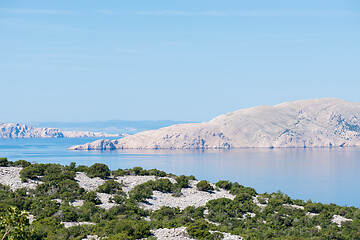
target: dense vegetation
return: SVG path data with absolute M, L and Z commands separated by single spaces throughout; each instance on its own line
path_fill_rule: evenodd
M 74 162 L 67 166 L 63 166 L 56 164 L 31 164 L 23 160 L 11 162 L 4 158 L 0 158 L 0 166 L 23 166 L 20 174 L 23 181 L 38 180 L 44 182 L 38 185 L 36 189 L 18 189 L 12 192 L 9 187 L 0 184 L 0 231 L 1 237 L 13 226 L 14 231 L 8 232 L 4 239 L 81 239 L 87 235 L 106 236 L 110 239 L 138 239 L 151 237 L 150 229 L 171 228 L 186 226 L 189 234 L 198 239 L 221 239 L 222 235 L 215 231 L 228 232 L 250 239 L 360 239 L 360 209 L 352 207 L 341 207 L 334 204 L 314 203 L 310 201 L 294 200 L 280 192 L 268 194 L 258 194 L 254 189 L 226 181 L 220 181 L 216 184 L 216 188 L 223 188 L 236 196 L 234 200 L 223 198 L 209 201 L 206 206 L 197 208 L 190 206 L 182 210 L 165 206 L 158 210 L 154 211 L 145 210 L 139 207 L 139 203 L 152 195 L 154 190 L 171 194 L 176 197 L 181 196 L 181 189 L 189 187 L 190 181 L 196 179 L 192 176 L 175 176 L 155 169 L 147 170 L 137 167 L 130 169 L 111 171 L 105 164 L 95 164 L 89 167 L 83 166 L 76 166 Z M 97 206 L 100 202 L 96 192 L 86 192 L 75 180 L 76 172 L 84 172 L 91 177 L 99 177 L 106 180 L 104 184 L 98 187 L 97 192 L 112 194 L 111 201 L 118 204 L 107 211 Z M 115 181 L 114 177 L 127 175 L 152 175 L 158 177 L 154 180 L 138 185 L 127 195 L 122 189 L 122 182 Z M 331 222 L 332 215 L 339 215 L 354 220 L 343 222 L 341 227 Z M 198 190 L 209 191 L 215 191 L 212 185 L 205 181 L 200 181 L 197 185 Z M 95 225 L 84 225 L 65 228 L 61 222 L 75 222 L 93 222 Z M 30 225 L 25 217 L 28 214 L 34 215 L 35 221 Z M 76 207 L 71 204 L 76 200 L 84 200 L 83 206 Z M 255 198 L 263 205 L 253 203 Z M 172 182 L 164 177 L 173 178 Z

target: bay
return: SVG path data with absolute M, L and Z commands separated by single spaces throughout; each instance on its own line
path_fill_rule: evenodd
M 127 150 L 105 151 L 73 151 L 67 150 L 68 147 L 96 140 L 92 138 L 51 138 L 47 139 L 0 139 L 0 157 L 6 157 L 12 161 L 23 159 L 31 162 L 68 164 L 75 161 L 78 165 L 91 165 L 95 163 L 104 163 L 114 170 L 118 168 L 131 168 L 135 166 L 140 166 L 146 169 L 156 168 L 179 175 L 193 175 L 200 180 L 204 179 L 214 182 L 221 180 L 236 181 L 243 185 L 253 187 L 260 193 L 280 190 L 293 198 L 306 200 L 310 199 L 315 202 L 332 203 L 343 205 L 360 207 L 360 148 L 334 148 L 276 149 L 252 149 L 214 150 Z

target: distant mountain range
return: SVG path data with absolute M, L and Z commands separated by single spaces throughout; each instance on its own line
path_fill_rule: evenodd
M 219 116 L 209 122 L 199 123 L 179 124 L 155 130 L 142 132 L 117 140 L 101 140 L 69 148 L 75 150 L 86 150 L 99 149 L 103 150 L 116 149 L 219 149 L 262 147 L 266 148 L 281 147 L 295 147 L 299 148 L 310 147 L 331 147 L 360 146 L 360 103 L 350 102 L 334 98 L 303 100 L 271 106 L 259 106 L 240 110 Z
M 128 135 L 126 134 L 110 134 L 102 132 L 77 131 L 63 131 L 57 128 L 37 128 L 25 125 L 14 123 L 0 123 L 0 138 L 63 138 L 86 137 L 123 137 Z
M 168 126 L 176 124 L 185 123 L 189 122 L 179 121 L 164 120 L 152 121 L 148 120 L 142 121 L 135 121 L 113 120 L 103 121 L 81 122 L 32 122 L 27 124 L 36 127 L 45 127 L 58 128 L 63 130 L 72 131 L 88 131 L 103 132 L 117 134 L 132 134 L 144 131 L 157 129 Z

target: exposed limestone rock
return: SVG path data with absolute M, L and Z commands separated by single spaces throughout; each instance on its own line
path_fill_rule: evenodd
M 158 239 L 156 240 L 191 240 L 196 238 L 192 238 L 188 233 L 187 234 L 186 227 L 180 227 L 178 228 L 174 228 L 170 229 L 166 228 L 151 230 L 152 234 Z M 211 231 L 209 232 L 213 233 L 217 232 L 223 234 L 223 240 L 242 240 L 243 238 L 239 236 L 228 233 L 216 231 Z
M 85 172 L 76 172 L 76 175 L 75 180 L 80 184 L 78 185 L 88 191 L 94 191 L 101 185 L 105 183 L 105 180 L 102 179 L 98 177 L 92 178 L 88 177 Z
M 338 215 L 333 215 L 331 221 L 333 223 L 337 224 L 339 228 L 340 226 L 341 228 L 342 222 L 349 221 L 353 221 L 352 219 L 348 219 L 342 216 Z
M 95 225 L 95 223 L 89 222 L 61 222 L 61 224 L 64 224 L 64 227 L 67 228 L 75 226 L 84 225 Z
M 66 138 L 89 137 L 123 137 L 128 135 L 126 134 L 110 134 L 99 132 L 77 131 L 62 131 L 56 128 L 37 128 L 25 125 L 22 125 L 14 123 L 0 123 L 0 138 Z
M 120 139 L 111 141 L 102 144 L 95 142 L 71 147 L 72 150 L 85 150 L 132 149 L 206 149 L 229 148 L 260 147 L 270 148 L 275 147 L 331 147 L 360 146 L 360 103 L 353 103 L 334 98 L 305 100 L 271 106 L 261 106 L 244 109 L 222 115 L 208 122 L 200 123 L 180 124 L 155 130 L 140 133 Z
M 284 204 L 282 205 L 286 208 L 292 208 L 297 209 L 304 210 L 304 207 L 302 206 L 291 204 Z
M 15 190 L 19 188 L 26 188 L 35 189 L 38 184 L 42 183 L 43 182 L 31 180 L 29 178 L 28 182 L 22 182 L 20 176 L 21 167 L 0 167 L 0 183 L 9 186 L 11 190 Z
M 189 240 L 193 239 L 186 231 L 186 227 L 180 227 L 178 228 L 171 228 L 173 229 L 164 228 L 160 229 L 152 230 L 151 231 L 157 239 L 158 240 Z
M 221 198 L 225 198 L 234 199 L 236 195 L 229 194 L 228 191 L 221 189 L 210 192 L 200 191 L 196 188 L 196 184 L 200 181 L 195 180 L 191 180 L 189 183 L 190 187 L 181 189 L 181 197 L 175 197 L 170 193 L 164 193 L 157 191 L 153 191 L 152 197 L 146 200 L 147 202 L 139 205 L 146 209 L 150 209 L 155 210 L 159 209 L 163 206 L 178 207 L 182 210 L 189 206 L 199 207 L 201 206 L 205 206 L 208 201 L 215 199 Z

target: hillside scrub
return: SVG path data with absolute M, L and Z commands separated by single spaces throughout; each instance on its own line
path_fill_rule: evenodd
M 214 189 L 211 185 L 210 183 L 205 180 L 201 180 L 203 181 L 198 182 L 196 186 L 198 190 L 203 191 L 213 191 Z
M 87 175 L 91 178 L 98 177 L 104 179 L 105 179 L 110 176 L 110 170 L 107 165 L 99 163 L 95 163 L 86 170 Z
M 259 194 L 252 188 L 227 181 L 219 181 L 215 187 L 225 189 L 235 195 L 235 199 L 221 198 L 208 201 L 204 207 L 189 206 L 184 209 L 164 206 L 157 210 L 146 210 L 141 207 L 141 203 L 153 195 L 153 191 L 158 191 L 164 194 L 174 194 L 180 188 L 189 188 L 193 177 L 181 176 L 177 177 L 171 174 L 165 174 L 174 178 L 174 183 L 166 178 L 160 178 L 164 173 L 158 170 L 145 170 L 139 167 L 135 168 L 115 171 L 119 174 L 146 176 L 147 174 L 159 177 L 136 186 L 126 195 L 122 190 L 122 184 L 115 180 L 107 166 L 99 165 L 95 167 L 77 166 L 73 163 L 68 166 L 64 166 L 56 164 L 25 164 L 20 174 L 24 180 L 31 179 L 41 179 L 36 189 L 22 189 L 12 190 L 7 186 L 0 184 L 0 216 L 5 216 L 10 206 L 19 215 L 22 211 L 26 215 L 33 215 L 35 220 L 24 228 L 30 235 L 25 239 L 82 239 L 89 235 L 96 235 L 110 239 L 139 239 L 151 237 L 151 229 L 185 227 L 190 235 L 199 239 L 221 239 L 221 234 L 216 231 L 238 235 L 248 239 L 341 239 L 345 240 L 360 239 L 360 209 L 353 207 L 340 206 L 333 204 L 324 204 L 292 199 L 282 192 Z M 101 185 L 94 191 L 85 191 L 74 178 L 77 171 L 81 170 L 88 174 L 89 169 L 95 170 L 95 175 L 100 176 L 105 179 L 105 183 Z M 100 208 L 99 192 L 109 194 L 114 205 L 111 209 Z M 61 222 L 89 222 L 95 225 L 84 225 L 65 228 Z M 213 191 L 211 184 L 206 181 L 199 181 L 202 191 Z M 344 221 L 339 225 L 331 221 L 334 214 L 351 220 Z M 76 207 L 71 204 L 75 201 L 83 200 L 83 204 Z M 3 223 L 0 227 L 0 232 L 6 231 Z M 2 160 L 9 166 L 13 164 Z M 257 204 L 254 199 L 258 200 L 262 205 Z

